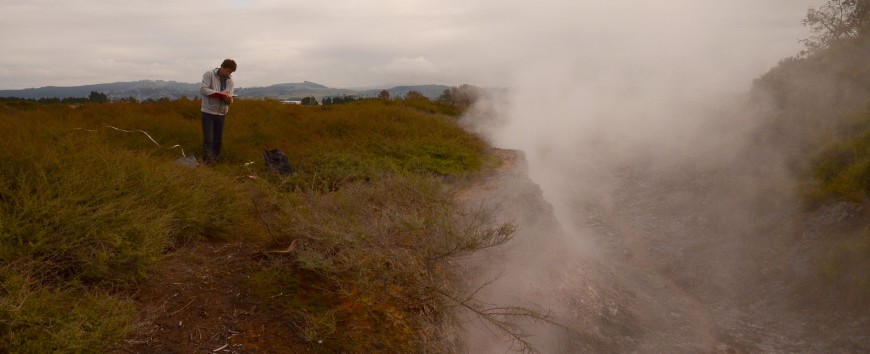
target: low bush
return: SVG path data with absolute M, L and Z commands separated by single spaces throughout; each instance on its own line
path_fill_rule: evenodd
M 279 300 L 284 312 L 297 319 L 297 326 L 310 342 L 322 341 L 326 347 L 339 352 L 413 352 L 426 342 L 430 349 L 446 336 L 439 326 L 445 319 L 439 318 L 449 299 L 442 296 L 441 292 L 448 292 L 443 283 L 446 261 L 485 248 L 499 245 L 507 241 L 516 228 L 510 224 L 494 225 L 481 210 L 466 211 L 455 208 L 451 201 L 451 190 L 436 178 L 392 176 L 365 183 L 350 183 L 334 193 L 304 193 L 302 203 L 293 208 L 280 208 L 294 211 L 284 217 L 279 240 L 287 245 L 294 241 L 298 248 L 296 263 L 277 262 L 262 271 L 259 286 L 271 289 L 271 293 L 291 294 Z M 317 295 L 318 307 L 308 303 L 313 287 L 324 287 L 330 290 Z M 298 278 L 307 273 L 308 282 Z
M 813 181 L 812 187 L 808 188 L 805 194 L 811 202 L 837 198 L 853 202 L 861 202 L 870 198 L 870 111 L 858 116 L 842 128 L 842 132 L 818 154 L 811 161 Z

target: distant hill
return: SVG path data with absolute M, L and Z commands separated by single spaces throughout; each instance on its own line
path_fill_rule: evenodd
M 173 81 L 153 80 L 138 80 L 140 81 L 110 83 L 65 87 L 51 86 L 18 90 L 0 90 L 0 97 L 15 97 L 31 99 L 48 98 L 88 97 L 91 91 L 104 93 L 111 99 L 119 99 L 132 97 L 139 100 L 168 98 L 175 99 L 182 97 L 194 98 L 198 95 L 199 83 L 182 83 Z M 352 95 L 360 97 L 375 97 L 382 89 L 357 90 L 334 88 L 308 81 L 298 83 L 285 83 L 262 87 L 240 87 L 236 89 L 236 94 L 244 98 L 256 98 L 295 99 L 311 96 L 315 97 L 319 100 L 325 97 Z M 451 86 L 441 85 L 412 85 L 410 86 L 398 86 L 386 89 L 392 97 L 402 97 L 410 91 L 416 91 L 431 99 L 435 99 Z
M 173 81 L 151 80 L 138 80 L 140 81 L 108 83 L 68 87 L 49 86 L 38 88 L 32 88 L 20 90 L 0 90 L 0 97 L 16 97 L 32 99 L 47 98 L 88 97 L 91 91 L 105 93 L 109 98 L 114 99 L 133 97 L 139 100 L 148 99 L 170 98 L 174 99 L 184 96 L 192 98 L 198 93 L 199 84 L 187 83 L 181 83 Z
M 359 95 L 359 92 L 351 90 L 330 88 L 323 85 L 308 81 L 300 83 L 288 83 L 278 84 L 265 87 L 236 88 L 235 93 L 241 97 L 254 98 L 274 98 L 278 99 L 297 98 L 301 98 L 309 96 L 313 96 L 319 99 L 328 96 Z

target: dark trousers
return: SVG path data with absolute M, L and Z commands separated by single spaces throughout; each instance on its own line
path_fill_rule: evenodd
M 224 130 L 225 116 L 221 115 L 216 115 L 203 112 L 202 115 L 203 142 L 203 160 L 206 162 L 217 162 L 220 158 L 223 130 Z

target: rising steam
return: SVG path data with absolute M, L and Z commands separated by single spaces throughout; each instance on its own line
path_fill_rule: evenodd
M 722 313 L 706 308 L 713 298 L 704 294 L 718 290 L 716 301 L 727 302 L 745 291 L 732 289 L 747 268 L 734 262 L 755 228 L 739 226 L 765 224 L 758 212 L 755 196 L 791 182 L 776 154 L 763 156 L 766 160 L 751 161 L 750 145 L 757 122 L 755 109 L 748 106 L 746 94 L 753 79 L 785 57 L 799 52 L 798 39 L 805 35 L 798 22 L 812 1 L 797 3 L 785 1 L 752 2 L 674 1 L 630 7 L 622 2 L 593 2 L 582 8 L 599 13 L 618 13 L 601 24 L 601 28 L 585 26 L 583 33 L 560 33 L 554 29 L 571 29 L 558 7 L 529 11 L 554 14 L 544 46 L 551 52 L 523 47 L 522 66 L 511 71 L 509 88 L 480 102 L 462 121 L 498 147 L 522 151 L 516 167 L 500 176 L 500 182 L 480 198 L 521 227 L 512 246 L 480 257 L 485 265 L 470 263 L 478 282 L 498 278 L 479 295 L 488 303 L 518 303 L 550 309 L 569 329 L 528 325 L 533 343 L 543 352 L 586 352 L 640 350 L 690 352 L 694 350 L 727 351 L 735 345 L 717 322 Z M 471 352 L 503 352 L 511 343 L 477 325 L 465 337 Z M 756 173 L 732 173 L 764 165 L 763 179 Z M 671 260 L 656 257 L 685 255 L 685 259 Z M 670 266 L 690 268 L 694 271 L 670 270 Z M 657 329 L 686 325 L 694 329 Z

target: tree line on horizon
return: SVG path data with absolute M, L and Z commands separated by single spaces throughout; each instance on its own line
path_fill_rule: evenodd
M 393 97 L 388 90 L 383 89 L 375 97 L 365 98 L 355 95 L 327 96 L 323 97 L 319 100 L 314 96 L 305 96 L 298 101 L 302 105 L 323 105 L 342 104 L 364 99 L 376 99 L 385 101 L 396 100 L 429 100 L 429 98 L 419 91 L 412 90 L 403 95 Z M 467 84 L 461 84 L 444 90 L 435 100 L 435 102 L 452 106 L 463 107 L 468 107 L 483 96 L 484 90 L 476 86 Z
M 67 97 L 61 98 L 55 97 L 31 98 L 9 97 L 0 97 L 0 101 L 33 101 L 41 103 L 60 103 L 69 104 L 92 103 L 102 103 L 109 102 L 109 98 L 104 92 L 91 91 L 88 97 Z
M 6 97 L 0 97 L 0 101 L 25 101 L 43 103 L 77 104 L 88 103 L 125 102 L 152 102 L 173 100 L 169 98 L 154 99 L 150 98 L 141 100 L 131 96 L 124 98 L 111 98 L 104 92 L 91 91 L 88 97 L 53 97 L 27 98 L 10 96 Z M 319 100 L 314 96 L 308 96 L 298 99 L 301 105 L 330 105 L 347 103 L 365 99 L 396 100 L 431 100 L 418 90 L 412 90 L 401 96 L 392 96 L 388 90 L 383 89 L 374 97 L 363 97 L 356 95 L 326 96 Z M 441 95 L 434 100 L 435 102 L 458 107 L 468 107 L 483 95 L 484 90 L 474 85 L 462 84 L 444 90 Z M 182 95 L 178 100 L 190 100 L 191 98 Z M 199 99 L 198 94 L 192 100 Z M 291 101 L 296 99 L 290 97 Z

